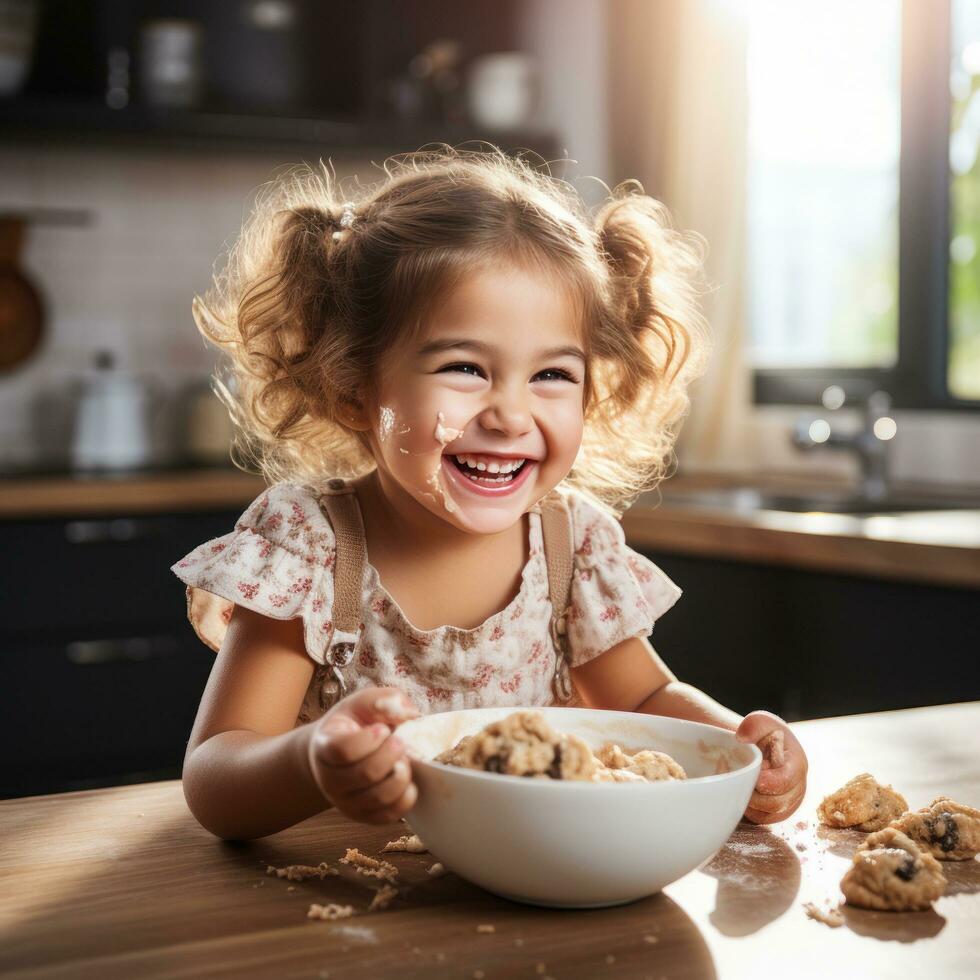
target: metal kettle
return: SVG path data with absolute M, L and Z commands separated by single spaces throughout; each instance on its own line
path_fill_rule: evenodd
M 153 439 L 153 417 L 157 397 L 146 380 L 115 370 L 115 357 L 110 351 L 99 351 L 95 357 L 95 372 L 82 383 L 77 400 L 71 450 L 72 468 L 81 471 L 114 471 L 146 468 L 154 462 Z

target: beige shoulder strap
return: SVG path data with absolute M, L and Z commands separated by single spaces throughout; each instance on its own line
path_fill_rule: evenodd
M 361 627 L 361 594 L 366 555 L 366 547 L 362 520 L 353 488 L 339 480 L 331 480 L 328 485 L 329 492 L 322 494 L 320 499 L 334 532 L 336 553 L 334 568 L 334 594 L 332 611 L 333 635 L 326 658 L 341 686 L 341 692 L 345 693 L 345 682 L 339 670 L 351 663 Z
M 570 701 L 573 693 L 568 665 L 566 621 L 570 598 L 573 570 L 573 547 L 571 518 L 564 499 L 557 493 L 551 493 L 539 503 L 543 541 L 552 610 L 552 633 L 557 655 L 556 671 L 553 683 L 554 692 L 557 699 L 564 702 Z

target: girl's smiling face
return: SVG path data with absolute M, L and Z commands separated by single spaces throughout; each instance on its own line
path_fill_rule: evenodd
M 580 316 L 571 298 L 546 274 L 504 262 L 472 272 L 433 309 L 419 335 L 388 354 L 382 366 L 369 438 L 383 482 L 393 481 L 423 507 L 462 530 L 474 533 L 494 533 L 507 529 L 563 479 L 572 467 L 582 439 L 586 364 Z

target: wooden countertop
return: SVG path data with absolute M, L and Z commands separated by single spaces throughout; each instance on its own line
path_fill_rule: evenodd
M 688 488 L 716 487 L 746 482 L 730 476 L 680 475 L 666 483 L 666 499 L 643 497 L 625 514 L 622 522 L 630 546 L 646 549 L 958 587 L 980 589 L 980 511 L 956 511 L 859 517 L 838 514 L 694 509 L 672 505 L 671 496 Z M 0 479 L 0 519 L 54 518 L 71 515 L 170 512 L 230 509 L 243 510 L 265 487 L 261 478 L 230 469 L 165 472 L 112 479 L 56 477 Z M 777 477 L 753 478 L 759 485 L 782 489 L 812 489 L 814 480 L 795 481 Z
M 244 508 L 266 487 L 262 478 L 230 469 L 179 470 L 113 477 L 79 477 L 63 476 L 0 478 L 0 519 L 30 519 L 97 514 L 165 513 Z
M 641 496 L 621 520 L 628 543 L 637 549 L 758 563 L 934 585 L 980 589 L 980 510 L 957 510 L 884 514 L 867 516 L 813 512 L 806 513 L 680 506 L 674 501 L 687 490 L 711 489 L 750 484 L 782 492 L 805 493 L 814 489 L 814 480 L 800 481 L 777 476 L 748 479 L 720 476 L 679 476 L 666 483 L 662 500 L 659 494 Z M 839 488 L 839 483 L 817 482 L 821 489 Z
M 597 977 L 975 977 L 980 974 L 980 862 L 945 862 L 948 891 L 929 913 L 885 914 L 847 908 L 844 927 L 832 929 L 805 916 L 803 902 L 837 903 L 839 881 L 861 834 L 817 828 L 813 814 L 820 797 L 863 769 L 896 786 L 916 809 L 942 793 L 976 806 L 980 802 L 980 702 L 806 722 L 794 726 L 811 759 L 808 797 L 793 819 L 770 830 L 743 824 L 711 862 L 648 899 L 610 910 L 562 911 L 527 907 L 494 897 L 452 875 L 428 878 L 432 855 L 389 854 L 408 886 L 387 911 L 366 913 L 370 890 L 346 877 L 292 883 L 264 874 L 266 864 L 335 862 L 349 845 L 374 855 L 398 830 L 353 824 L 331 811 L 263 841 L 224 845 L 202 830 L 187 811 L 178 781 L 0 802 L 2 841 L 0 905 L 0 969 L 5 977 L 114 978 L 192 976 L 335 978 L 428 977 L 486 978 L 551 976 L 559 980 Z M 344 922 L 307 920 L 310 903 L 353 903 L 359 914 Z M 477 931 L 480 924 L 494 925 L 493 934 Z

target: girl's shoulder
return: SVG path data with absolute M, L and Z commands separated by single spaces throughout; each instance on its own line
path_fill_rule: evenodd
M 561 493 L 568 509 L 571 525 L 574 556 L 576 563 L 588 564 L 600 559 L 606 559 L 622 553 L 626 546 L 625 537 L 621 524 L 614 514 L 584 492 L 574 488 L 562 488 Z
M 651 559 L 629 547 L 620 521 L 603 506 L 579 490 L 562 490 L 570 514 L 574 549 L 571 600 L 568 631 L 572 666 L 579 666 L 628 638 L 650 634 L 656 620 L 675 604 L 682 591 Z
M 187 587 L 188 616 L 201 639 L 215 651 L 219 649 L 235 604 L 275 619 L 303 618 L 307 652 L 320 663 L 331 634 L 330 627 L 336 547 L 333 529 L 321 505 L 322 496 L 330 487 L 314 487 L 285 482 L 270 486 L 251 502 L 227 534 L 200 544 L 171 567 L 173 572 Z
M 321 486 L 312 486 L 289 482 L 281 482 L 270 486 L 255 498 L 235 523 L 235 531 L 249 531 L 262 537 L 273 543 L 298 552 L 311 560 L 322 560 L 335 544 L 334 532 L 321 504 L 323 495 L 347 490 L 344 481 L 331 480 Z

